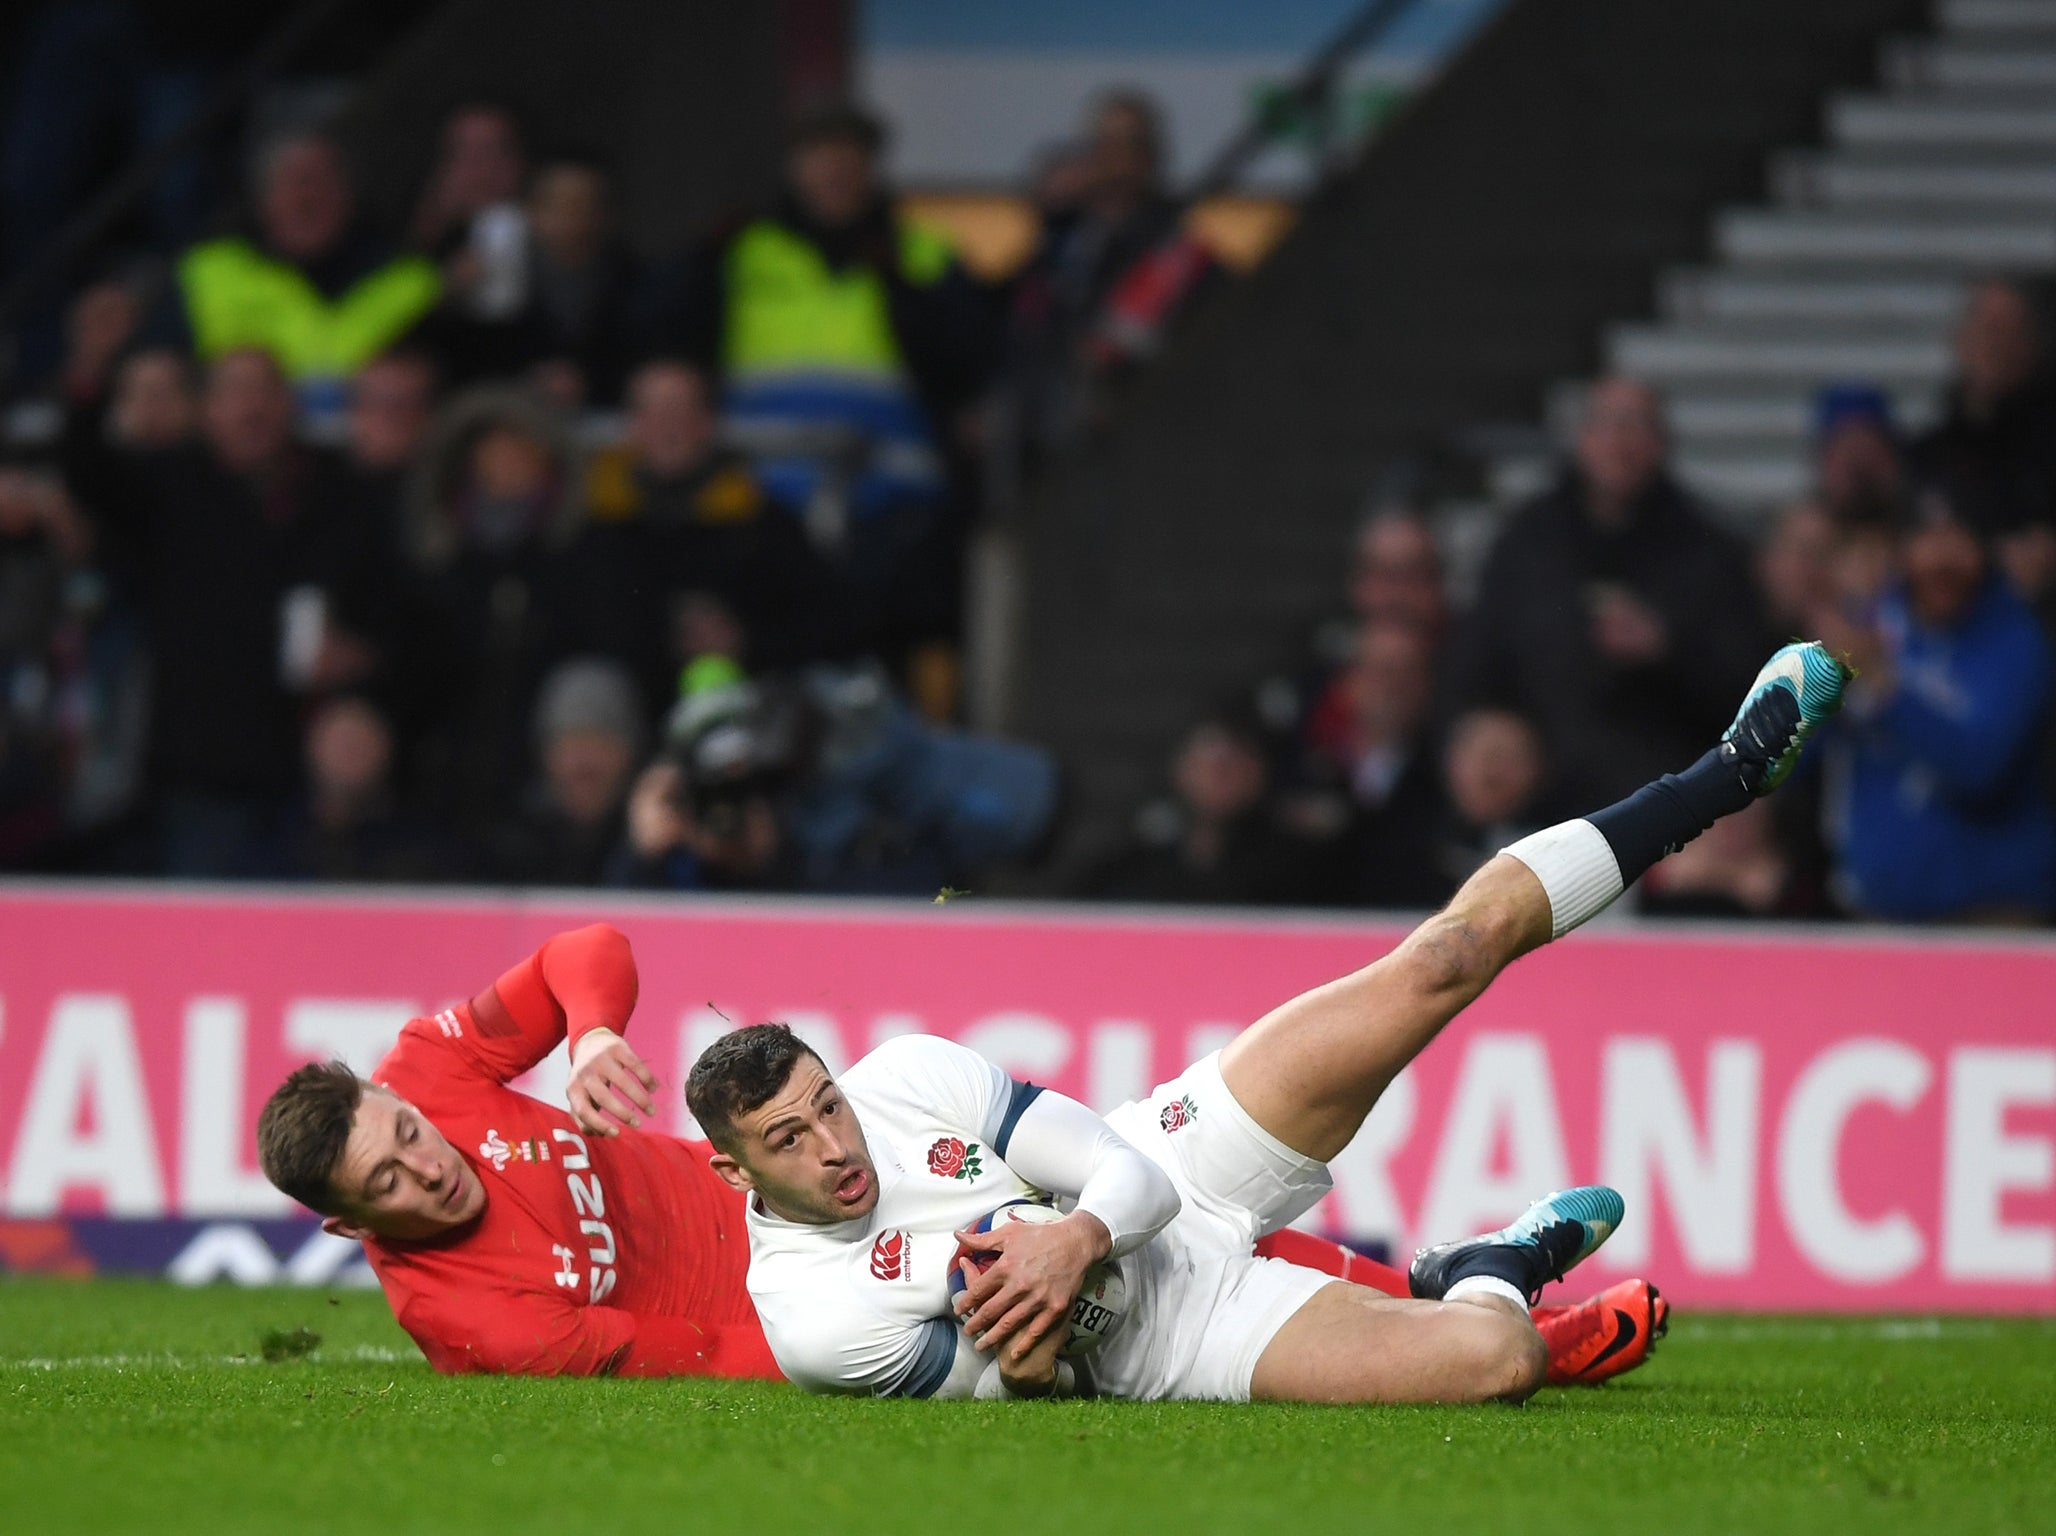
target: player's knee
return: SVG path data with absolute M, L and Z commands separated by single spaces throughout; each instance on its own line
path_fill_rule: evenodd
M 1507 1389 L 1497 1395 L 1506 1400 L 1517 1402 L 1524 1400 L 1542 1387 L 1547 1378 L 1549 1360 L 1547 1344 L 1531 1323 L 1519 1327 L 1516 1342 L 1511 1346 L 1508 1364 L 1509 1380 Z
M 1471 1401 L 1522 1401 L 1539 1389 L 1546 1379 L 1548 1362 L 1547 1346 L 1531 1324 L 1509 1315 L 1501 1314 L 1478 1320 L 1471 1330 L 1463 1375 L 1469 1390 L 1465 1394 Z
M 1477 914 L 1448 911 L 1436 914 L 1416 929 L 1407 945 L 1407 970 L 1415 987 L 1427 995 L 1473 994 L 1489 983 L 1499 966 L 1490 919 Z

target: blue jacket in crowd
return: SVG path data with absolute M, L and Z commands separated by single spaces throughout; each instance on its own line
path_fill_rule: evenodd
M 1859 913 L 1897 920 L 1944 920 L 1984 907 L 2028 908 L 2047 914 L 2056 903 L 2056 827 L 2039 772 L 2042 732 L 2052 688 L 2049 645 L 2031 611 L 1995 575 L 1965 614 L 1947 629 L 1928 629 L 1912 616 L 1900 591 L 1886 597 L 1879 619 L 1893 654 L 1896 687 L 1886 701 L 1865 709 L 1859 683 L 1839 724 L 1831 771 L 1831 817 L 1840 847 L 1841 896 Z

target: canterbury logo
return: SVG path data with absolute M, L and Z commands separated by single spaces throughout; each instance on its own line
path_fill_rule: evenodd
M 895 1229 L 881 1234 L 874 1242 L 870 1256 L 870 1270 L 874 1277 L 883 1281 L 899 1280 L 908 1277 L 910 1270 L 908 1233 Z

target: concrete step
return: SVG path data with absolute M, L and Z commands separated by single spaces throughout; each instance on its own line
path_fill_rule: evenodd
M 1664 391 L 1666 418 L 1674 440 L 1709 447 L 1745 447 L 1752 444 L 1778 444 L 1782 450 L 1811 443 L 1817 388 L 1761 384 L 1739 392 L 1716 384 L 1681 384 Z M 1940 420 L 1944 390 L 1934 386 L 1904 386 L 1887 392 L 1897 424 L 1904 433 L 1917 435 Z M 1545 419 L 1556 442 L 1572 441 L 1589 387 L 1585 381 L 1562 380 L 1551 386 L 1545 400 Z
M 1970 272 L 2056 269 L 2056 217 L 1967 220 L 1770 210 L 1738 209 L 1722 213 L 1715 220 L 1715 248 L 1726 260 L 1764 268 L 1871 267 L 1891 272 Z
M 1752 533 L 1762 526 L 1766 513 L 1803 495 L 1811 485 L 1811 465 L 1803 453 L 1759 457 L 1697 456 L 1680 453 L 1672 461 L 1672 470 L 1686 487 L 1707 501 L 1714 515 L 1729 526 Z M 1540 494 L 1554 484 L 1557 468 L 1555 460 L 1534 455 L 1496 461 L 1487 468 L 1486 481 L 1492 499 L 1506 508 Z
M 1865 215 L 1892 214 L 1942 215 L 1977 218 L 1982 222 L 2001 222 L 2018 215 L 2056 214 L 2056 155 L 2041 163 L 1993 164 L 1979 160 L 1944 162 L 1866 160 L 1844 155 L 1792 154 L 1774 159 L 1770 178 L 1775 197 L 1786 207 Z
M 1623 322 L 1615 327 L 1616 333 L 1634 331 L 1749 344 L 1772 343 L 1818 346 L 1849 344 L 1906 344 L 1923 345 L 1946 342 L 1953 332 L 1948 320 L 1927 317 L 1871 316 L 1852 317 L 1810 314 L 1669 318 L 1655 323 Z
M 1680 441 L 1734 445 L 1770 441 L 1799 445 L 1812 439 L 1817 391 L 1810 389 L 1763 389 L 1742 393 L 1682 388 L 1667 395 L 1667 412 L 1672 431 Z M 1908 434 L 1924 431 L 1940 418 L 1943 391 L 1937 386 L 1906 386 L 1887 391 L 1899 429 Z
M 2056 0 L 1943 0 L 1937 8 L 1937 28 L 1944 36 L 1985 40 L 1994 34 L 2016 37 L 2031 35 L 2056 35 Z
M 1815 340 L 1785 339 L 1769 334 L 1737 333 L 1727 328 L 1690 328 L 1679 326 L 1622 326 L 1608 333 L 1606 351 L 1611 367 L 1661 385 L 1719 382 L 1740 385 L 1759 383 L 1811 387 L 1837 380 L 1862 379 L 1886 386 L 1934 385 L 1947 378 L 1953 364 L 1946 337 L 1871 340 L 1848 336 Z
M 1719 380 L 1681 382 L 1665 388 L 1663 396 L 1668 429 L 1677 448 L 1704 454 L 1811 453 L 1819 386 L 1752 382 L 1738 386 Z M 1575 440 L 1588 385 L 1582 381 L 1560 380 L 1546 392 L 1544 416 L 1550 435 L 1547 444 L 1488 456 L 1485 462 L 1551 453 Z M 1931 428 L 1941 418 L 1945 389 L 1940 384 L 1886 389 L 1895 423 L 1904 435 L 1916 435 Z
M 1668 273 L 1659 280 L 1659 313 L 1673 320 L 1754 322 L 1827 321 L 1847 323 L 1904 322 L 1946 327 L 1954 321 L 1963 301 L 1962 284 L 1944 279 L 1892 279 L 1783 277 L 1717 269 L 1688 269 Z
M 2021 104 L 1986 106 L 1956 98 L 1921 99 L 1893 96 L 1860 95 L 1836 97 L 1827 108 L 1827 131 L 1834 144 L 1850 148 L 1879 147 L 1978 149 L 2013 157 L 2030 150 L 2043 153 L 2056 145 L 2056 105 L 2037 107 Z
M 1672 465 L 1680 482 L 1718 508 L 1767 511 L 1796 500 L 1811 489 L 1813 474 L 1810 458 L 1802 452 L 1771 456 L 1742 456 L 1698 455 L 1680 452 Z
M 1498 458 L 1487 464 L 1485 479 L 1490 500 L 1503 507 L 1509 507 L 1542 494 L 1555 483 L 1559 470 L 1558 461 L 1551 455 L 1533 454 Z
M 2000 47 L 1919 40 L 1901 40 L 1885 46 L 1882 73 L 1886 83 L 1902 89 L 2009 90 L 2056 88 L 2056 47 Z

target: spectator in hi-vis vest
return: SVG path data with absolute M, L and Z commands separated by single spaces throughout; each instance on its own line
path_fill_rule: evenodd
M 874 118 L 839 107 L 809 117 L 793 133 L 784 192 L 774 212 L 743 225 L 708 251 L 686 318 L 685 350 L 725 385 L 728 423 L 734 439 L 758 458 L 767 492 L 790 507 L 813 509 L 816 535 L 833 543 L 837 530 L 819 526 L 824 493 L 838 503 L 826 521 L 873 516 L 912 503 L 934 503 L 947 492 L 946 439 L 952 418 L 984 384 L 997 343 L 993 313 L 943 233 L 897 215 L 876 171 L 884 133 Z
M 295 386 L 303 410 L 316 426 L 341 418 L 347 382 L 361 366 L 400 339 L 436 305 L 442 284 L 433 263 L 418 255 L 397 256 L 358 222 L 348 168 L 337 144 L 318 134 L 298 134 L 273 142 L 262 158 L 257 181 L 254 232 L 207 241 L 190 248 L 179 261 L 178 274 L 184 320 L 198 356 L 208 361 L 243 347 L 271 352 Z

